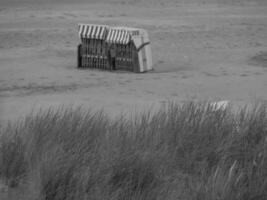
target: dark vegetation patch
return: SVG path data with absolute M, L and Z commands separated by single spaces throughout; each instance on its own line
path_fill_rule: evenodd
M 169 103 L 153 114 L 148 112 L 139 114 L 130 120 L 123 116 L 116 119 L 111 119 L 102 112 L 93 113 L 82 109 L 60 108 L 56 110 L 41 111 L 35 115 L 29 115 L 23 120 L 1 128 L 0 141 L 0 172 L 1 178 L 10 188 L 17 187 L 23 183 L 35 189 L 29 189 L 29 199 L 61 200 L 80 199 L 109 200 L 172 200 L 176 199 L 195 200 L 222 200 L 267 199 L 267 110 L 266 104 L 262 103 L 249 110 L 245 108 L 233 112 L 230 106 L 224 110 L 214 110 L 210 104 L 204 103 L 187 103 L 179 105 Z
M 259 53 L 250 58 L 250 59 L 249 63 L 255 65 L 260 66 L 266 68 L 267 68 L 267 51 L 260 51 Z
M 48 84 L 47 85 L 35 84 L 29 83 L 31 84 L 25 85 L 20 85 L 22 86 L 17 85 L 2 87 L 0 85 L 0 96 L 4 97 L 12 95 L 13 96 L 23 96 L 39 94 L 47 94 L 64 92 L 68 91 L 72 91 L 83 88 L 89 88 L 97 86 L 99 86 L 99 85 L 91 83 L 85 84 L 78 84 L 74 83 L 66 85 Z

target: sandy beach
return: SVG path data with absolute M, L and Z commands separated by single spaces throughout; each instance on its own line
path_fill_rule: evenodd
M 17 119 L 35 110 L 56 106 L 83 106 L 93 109 L 104 109 L 111 115 L 153 107 L 157 107 L 169 101 L 181 102 L 199 100 L 228 100 L 237 105 L 242 105 L 258 101 L 267 101 L 267 5 L 264 0 L 252 1 L 235 1 L 231 4 L 226 1 L 188 1 L 154 1 L 150 0 L 146 1 L 80 1 L 74 2 L 61 0 L 51 1 L 14 1 L 0 0 L 0 120 L 4 122 Z M 91 23 L 137 27 L 148 30 L 152 46 L 154 68 L 152 72 L 140 74 L 125 72 L 112 72 L 88 69 L 78 70 L 76 66 L 76 52 L 79 41 L 78 32 L 78 23 Z

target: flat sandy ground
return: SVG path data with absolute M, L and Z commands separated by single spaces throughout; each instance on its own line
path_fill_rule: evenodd
M 34 110 L 61 105 L 82 105 L 94 109 L 103 108 L 111 115 L 160 105 L 173 100 L 181 103 L 190 100 L 229 100 L 236 105 L 242 105 L 260 100 L 267 101 L 267 5 L 261 0 L 230 4 L 226 3 L 222 0 L 220 4 L 201 1 L 182 3 L 187 1 L 153 1 L 131 0 L 119 1 L 96 2 L 89 1 L 70 3 L 65 0 L 48 1 L 42 0 L 28 0 L 16 1 L 0 0 L 0 121 L 14 120 Z M 152 72 L 140 74 L 121 72 L 112 72 L 86 69 L 81 71 L 76 68 L 76 49 L 79 42 L 77 30 L 79 22 L 86 23 L 95 23 L 111 25 L 123 25 L 148 29 L 152 46 L 154 68 Z

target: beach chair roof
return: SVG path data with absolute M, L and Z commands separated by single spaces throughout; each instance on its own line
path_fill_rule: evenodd
M 143 29 L 131 27 L 127 27 L 121 26 L 119 27 L 114 27 L 117 29 L 121 29 L 126 31 L 132 36 L 137 36 L 145 34 L 147 32 Z
M 113 44 L 120 44 L 127 45 L 132 40 L 136 47 L 140 46 L 142 43 L 149 42 L 149 40 L 148 35 L 146 30 L 137 28 L 119 26 L 121 27 L 111 27 L 106 25 L 86 24 L 79 24 L 79 35 L 82 40 L 82 38 L 99 39 L 104 40 L 108 43 Z
M 108 34 L 106 40 L 108 43 L 123 44 L 127 44 L 129 43 L 131 39 L 131 35 L 130 35 L 129 31 L 125 30 L 126 29 L 122 29 L 115 27 L 113 27 L 109 29 Z
M 87 24 L 79 24 L 79 34 L 80 38 L 84 38 L 99 39 L 105 39 L 106 34 L 107 30 L 108 27 L 104 25 Z
M 123 44 L 127 44 L 132 40 L 134 40 L 134 38 L 142 36 L 147 36 L 147 32 L 143 29 L 134 28 L 130 27 L 110 27 L 108 31 L 108 34 L 106 40 L 109 43 Z

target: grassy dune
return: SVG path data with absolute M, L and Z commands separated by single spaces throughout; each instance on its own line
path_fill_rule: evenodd
M 27 199 L 36 199 L 59 200 L 78 199 L 151 200 L 159 199 L 170 200 L 178 199 L 207 200 L 223 200 L 266 199 L 267 195 L 267 109 L 265 104 L 258 104 L 252 109 L 244 108 L 234 112 L 230 107 L 225 110 L 214 111 L 211 105 L 207 103 L 188 103 L 181 106 L 171 103 L 166 107 L 153 114 L 148 112 L 136 115 L 131 119 L 122 116 L 112 120 L 102 112 L 94 113 L 81 109 L 61 108 L 54 110 L 41 111 L 37 114 L 28 116 L 22 121 L 11 124 L 7 127 L 1 129 L 0 152 L 0 173 L 1 177 L 9 187 L 18 187 L 24 185 L 27 195 Z

